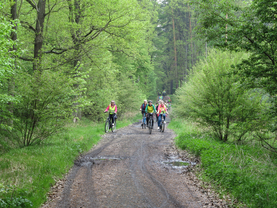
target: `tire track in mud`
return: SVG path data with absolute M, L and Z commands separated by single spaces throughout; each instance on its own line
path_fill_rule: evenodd
M 94 192 L 92 188 L 93 186 L 92 176 L 92 172 L 91 170 L 93 166 L 94 162 L 93 160 L 84 160 L 84 157 L 79 157 L 74 163 L 75 165 L 70 173 L 67 178 L 67 182 L 63 191 L 63 200 L 59 201 L 55 207 L 66 208 L 71 207 L 70 202 L 70 200 L 71 188 L 74 182 L 74 180 L 77 176 L 79 170 L 83 167 L 87 167 L 86 179 L 86 183 L 87 189 L 88 191 L 89 189 L 92 194 Z M 105 144 L 94 150 L 84 155 L 87 157 L 92 158 L 90 157 L 95 157 L 98 155 L 113 142 L 114 142 L 114 136 L 112 136 L 110 140 L 108 140 Z M 93 197 L 88 197 L 90 198 L 91 206 L 94 202 Z M 95 204 L 91 207 L 95 207 L 98 205 L 96 204 Z
M 58 193 L 56 199 L 43 206 L 43 208 L 54 207 L 64 208 L 91 207 L 143 207 L 160 208 L 175 207 L 194 208 L 203 207 L 204 201 L 200 202 L 199 194 L 191 190 L 182 179 L 181 174 L 164 168 L 161 164 L 165 157 L 164 150 L 170 144 L 175 135 L 172 131 L 168 129 L 163 133 L 155 130 L 149 136 L 148 129 L 141 129 L 139 122 L 121 129 L 114 133 L 105 134 L 100 142 L 91 151 L 77 159 L 74 166 L 71 170 L 66 179 L 66 183 L 63 190 Z

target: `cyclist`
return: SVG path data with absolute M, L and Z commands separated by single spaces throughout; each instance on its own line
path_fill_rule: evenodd
M 144 117 L 145 111 L 147 104 L 147 100 L 144 100 L 144 102 L 141 106 L 140 110 L 142 114 L 142 118 Z M 142 119 L 142 122 L 141 127 L 143 124 L 143 123 L 147 122 Z
M 110 105 L 108 105 L 108 106 L 104 112 L 105 113 L 109 111 L 109 118 L 111 119 L 112 123 L 113 127 L 114 126 L 115 118 L 116 120 L 117 106 L 115 105 L 115 101 L 112 100 Z
M 163 115 L 164 119 L 164 124 L 165 122 L 165 118 L 167 113 L 168 115 L 167 109 L 164 103 L 165 102 L 161 102 L 161 103 L 158 108 L 157 115 L 158 113 L 158 130 L 159 128 L 161 123 L 162 117 Z
M 148 122 L 150 117 L 150 113 L 156 113 L 156 109 L 154 105 L 153 106 L 151 99 L 148 103 L 148 105 L 146 107 L 145 111 L 147 114 L 147 119 L 146 117 L 147 122 L 147 126 L 148 126 Z

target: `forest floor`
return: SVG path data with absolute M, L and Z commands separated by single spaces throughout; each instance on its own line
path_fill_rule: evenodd
M 222 200 L 213 191 L 208 188 L 203 188 L 203 183 L 198 180 L 193 171 L 195 166 L 199 163 L 199 159 L 188 154 L 187 152 L 176 149 L 174 142 L 175 135 L 173 131 L 166 128 L 164 133 L 158 132 L 156 123 L 151 135 L 147 129 L 142 129 L 140 123 L 135 123 L 118 130 L 114 133 L 111 132 L 104 135 L 102 140 L 87 153 L 81 156 L 75 161 L 75 165 L 69 172 L 63 180 L 57 181 L 48 195 L 48 200 L 41 208 L 58 207 L 70 208 L 109 207 L 163 207 L 167 208 L 174 207 L 228 207 L 228 205 Z M 187 166 L 175 166 L 170 164 L 173 160 L 188 162 Z

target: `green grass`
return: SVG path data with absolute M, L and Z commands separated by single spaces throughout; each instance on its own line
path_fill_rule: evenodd
M 85 120 L 75 124 L 68 124 L 65 131 L 45 141 L 43 144 L 39 145 L 22 148 L 14 149 L 0 156 L 0 208 L 1 206 L 1 198 L 9 199 L 13 194 L 13 198 L 20 197 L 26 198 L 32 202 L 34 207 L 39 207 L 45 201 L 48 192 L 57 179 L 62 178 L 65 173 L 73 166 L 74 161 L 79 154 L 87 151 L 93 147 L 101 138 L 104 133 L 104 123 L 98 124 Z M 133 122 L 136 122 L 141 116 L 140 114 L 131 119 L 117 122 L 117 129 L 128 125 Z M 8 193 L 4 193 L 5 189 L 10 189 Z M 18 204 L 13 207 L 20 207 Z
M 276 156 L 272 155 L 267 151 L 254 142 L 249 142 L 242 145 L 237 145 L 231 142 L 225 143 L 216 140 L 201 131 L 202 130 L 189 122 L 178 120 L 174 120 L 169 124 L 169 128 L 174 129 L 178 136 L 175 140 L 177 146 L 183 149 L 185 149 L 201 158 L 201 165 L 203 169 L 202 176 L 212 182 L 215 186 L 219 186 L 223 190 L 236 198 L 250 207 L 277 208 L 277 161 Z

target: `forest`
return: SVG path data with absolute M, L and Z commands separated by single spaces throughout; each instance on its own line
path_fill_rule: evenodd
M 36 1 L 6 1 L 1 4 L 1 95 L 1 113 L 0 117 L 1 127 L 1 150 L 8 149 L 14 146 L 26 146 L 38 143 L 59 131 L 70 119 L 75 121 L 84 117 L 97 122 L 102 122 L 104 117 L 103 110 L 111 100 L 115 100 L 119 109 L 118 118 L 123 118 L 134 111 L 144 98 L 156 100 L 156 95 L 165 89 L 168 94 L 173 94 L 185 79 L 189 71 L 198 59 L 202 57 L 206 48 L 205 43 L 195 38 L 196 19 L 192 7 L 187 3 L 182 1 L 162 2 L 147 0 L 94 1 L 88 0 L 46 1 L 42 0 Z
M 84 119 L 96 123 L 104 123 L 106 116 L 103 112 L 111 100 L 115 100 L 118 110 L 118 119 L 125 120 L 139 113 L 139 107 L 145 98 L 156 102 L 157 95 L 164 90 L 172 96 L 173 104 L 172 117 L 181 122 L 197 123 L 197 128 L 201 127 L 201 134 L 208 135 L 216 141 L 226 144 L 244 145 L 248 146 L 257 145 L 270 161 L 268 172 L 262 173 L 273 178 L 274 172 L 272 167 L 276 167 L 277 100 L 276 39 L 277 29 L 276 25 L 277 3 L 273 1 L 260 0 L 93 0 L 2 0 L 0 6 L 0 156 L 15 149 L 42 144 L 46 140 L 60 134 L 67 125 Z M 273 188 L 253 201 L 242 200 L 257 205 L 257 201 L 263 197 L 261 207 L 274 207 L 277 202 L 273 195 L 276 190 Z M 183 141 L 179 141 L 179 146 L 187 147 Z M 272 179 L 271 183 L 277 182 Z

